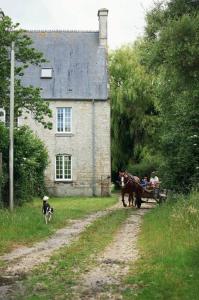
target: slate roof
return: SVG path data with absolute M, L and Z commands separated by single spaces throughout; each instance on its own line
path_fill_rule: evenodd
M 107 100 L 107 63 L 106 58 L 107 54 L 105 48 L 99 46 L 99 32 L 69 31 L 28 31 L 27 33 L 33 41 L 33 46 L 44 54 L 44 56 L 49 62 L 42 64 L 43 68 L 53 68 L 53 75 L 51 79 L 44 79 L 40 78 L 41 68 L 34 66 L 29 67 L 26 71 L 23 78 L 23 85 L 27 86 L 31 84 L 33 86 L 42 88 L 41 96 L 45 99 L 96 99 Z

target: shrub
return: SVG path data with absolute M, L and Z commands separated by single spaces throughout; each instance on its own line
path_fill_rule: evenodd
M 37 195 L 41 195 L 45 192 L 44 173 L 48 163 L 48 154 L 46 149 L 42 141 L 37 137 L 34 134 L 28 127 L 25 126 L 15 129 L 14 134 L 14 196 L 16 204 L 21 204 L 26 201 L 30 201 L 32 197 Z M 0 123 L 0 151 L 3 155 L 3 170 L 2 195 L 4 205 L 8 204 L 9 170 L 9 144 L 8 129 Z

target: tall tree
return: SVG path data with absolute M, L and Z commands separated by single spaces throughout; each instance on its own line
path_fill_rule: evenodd
M 155 120 L 154 115 L 155 111 L 154 106 L 154 101 L 152 93 L 152 78 L 146 73 L 144 68 L 139 62 L 139 42 L 135 45 L 125 46 L 111 53 L 109 60 L 110 83 L 110 87 L 112 122 L 112 167 L 114 172 L 116 172 L 122 168 L 126 168 L 130 164 L 138 164 L 142 158 L 143 152 L 143 147 L 146 143 L 146 140 L 152 137 L 155 129 Z
M 0 20 L 0 90 L 0 107 L 4 107 L 8 112 L 9 108 L 9 96 L 10 74 L 10 53 L 11 43 L 15 41 L 15 56 L 16 60 L 15 75 L 15 117 L 20 116 L 24 110 L 28 112 L 32 112 L 36 120 L 43 124 L 46 127 L 51 128 L 52 125 L 51 122 L 46 122 L 45 116 L 51 117 L 51 111 L 47 102 L 41 98 L 40 93 L 40 87 L 36 88 L 32 86 L 24 87 L 21 82 L 21 79 L 24 73 L 24 70 L 31 64 L 35 65 L 39 65 L 45 61 L 42 54 L 33 48 L 31 39 L 26 35 L 25 31 L 19 29 L 19 24 L 14 24 L 9 17 L 5 16 Z
M 170 187 L 181 188 L 191 187 L 199 180 L 199 153 L 198 149 L 199 141 L 199 1 L 193 0 L 171 0 L 158 3 L 153 10 L 148 13 L 145 40 L 142 49 L 142 63 L 148 67 L 148 71 L 156 77 L 155 91 L 159 101 L 160 112 L 162 119 L 160 134 L 161 145 L 160 149 L 163 157 L 162 175 Z

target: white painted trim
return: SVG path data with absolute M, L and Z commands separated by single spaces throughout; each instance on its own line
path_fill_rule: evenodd
M 56 107 L 56 134 L 71 134 L 73 133 L 72 129 L 73 121 L 73 108 L 70 106 L 63 106 L 65 107 L 60 106 L 58 107 Z M 61 109 L 70 108 L 71 110 L 71 131 L 65 131 L 65 113 L 64 112 L 63 121 L 63 129 L 64 131 L 58 131 L 58 109 L 59 109 L 63 108 Z
M 53 76 L 53 68 L 51 67 L 43 67 L 42 69 L 41 67 L 40 74 L 40 78 L 43 79 L 51 79 Z M 51 71 L 50 74 L 46 73 L 45 75 L 45 71 Z
M 58 153 L 60 154 L 56 154 L 55 157 L 54 172 L 54 179 L 55 177 L 54 181 L 59 182 L 72 182 L 73 180 L 72 164 L 72 155 L 70 154 Z M 71 158 L 71 177 L 70 179 L 66 179 L 62 178 L 63 179 L 57 179 L 56 176 L 56 156 L 59 156 L 57 155 L 66 156 L 70 156 Z M 63 161 L 63 171 L 64 169 L 64 159 Z
M 73 180 L 71 179 L 56 179 L 53 181 L 58 182 L 73 182 Z

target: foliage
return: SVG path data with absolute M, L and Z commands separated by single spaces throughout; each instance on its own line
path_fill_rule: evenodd
M 139 178 L 146 176 L 149 178 L 151 173 L 155 170 L 156 170 L 156 174 L 159 167 L 159 161 L 158 161 L 156 156 L 153 158 L 152 156 L 150 160 L 145 159 L 145 158 L 138 163 L 136 164 L 129 164 L 127 167 L 128 172 L 132 174 L 136 174 Z
M 43 194 L 45 190 L 44 179 L 44 171 L 47 166 L 48 162 L 48 154 L 46 149 L 43 143 L 33 133 L 29 128 L 24 126 L 15 130 L 14 135 L 14 181 L 15 199 L 15 203 L 20 204 L 24 201 L 30 201 L 33 195 Z M 3 158 L 3 195 L 4 203 L 8 202 L 8 193 L 9 177 L 8 173 L 9 151 L 9 142 L 8 129 L 2 124 L 0 124 L 0 152 L 2 152 Z
M 123 299 L 130 299 L 198 299 L 199 287 L 199 267 L 198 254 L 199 242 L 198 238 L 199 230 L 199 212 L 198 191 L 190 194 L 188 198 L 179 196 L 165 205 L 161 206 L 145 216 L 139 240 L 140 258 L 137 263 L 133 265 L 125 281 L 126 287 L 123 293 Z
M 156 4 L 155 8 L 147 14 L 147 23 L 145 39 L 141 47 L 141 62 L 155 78 L 154 92 L 159 102 L 160 122 L 157 144 L 162 157 L 162 176 L 167 185 L 172 188 L 185 190 L 190 188 L 198 182 L 199 176 L 199 154 L 198 150 L 199 134 L 199 49 L 199 4 L 193 1 L 181 0 L 172 0 L 167 3 Z
M 0 22 L 0 41 L 1 39 L 0 49 L 0 107 L 4 107 L 8 113 L 9 109 L 10 71 L 10 52 L 12 40 L 15 44 L 15 113 L 15 117 L 19 116 L 24 112 L 31 112 L 36 120 L 41 123 L 46 127 L 51 128 L 53 123 L 45 120 L 44 116 L 51 117 L 51 111 L 47 102 L 41 98 L 40 93 L 40 88 L 36 88 L 32 86 L 23 87 L 21 80 L 25 70 L 29 65 L 35 65 L 37 66 L 46 61 L 45 60 L 42 54 L 33 48 L 31 39 L 27 36 L 26 32 L 18 28 L 20 24 L 13 24 L 9 17 L 5 16 Z
M 114 172 L 122 168 L 127 168 L 138 175 L 142 176 L 154 169 L 159 169 L 159 174 L 162 180 L 170 188 L 178 190 L 188 191 L 198 183 L 199 177 L 199 66 L 199 1 L 183 0 L 158 1 L 147 15 L 147 24 L 144 38 L 131 46 L 124 47 L 112 53 L 110 60 L 110 73 L 112 116 L 112 164 Z
M 141 161 L 143 154 L 143 145 L 146 145 L 146 141 L 148 141 L 148 146 L 152 141 L 152 137 L 155 133 L 156 123 L 158 118 L 154 103 L 154 100 L 152 90 L 152 82 L 153 78 L 146 73 L 144 68 L 139 62 L 139 49 L 141 41 L 134 45 L 125 46 L 111 53 L 109 60 L 111 106 L 112 122 L 112 127 L 111 131 L 112 137 L 112 167 L 114 172 L 116 172 L 120 169 L 127 168 L 127 165 L 133 165 L 138 163 Z

